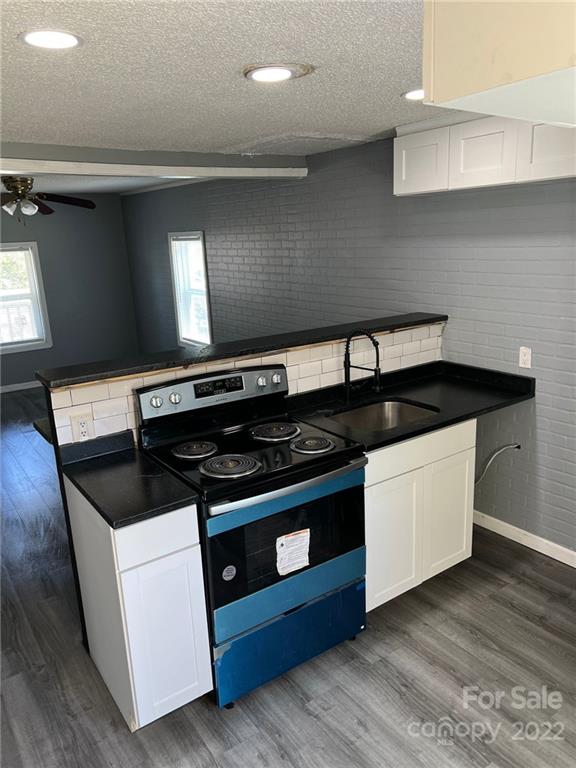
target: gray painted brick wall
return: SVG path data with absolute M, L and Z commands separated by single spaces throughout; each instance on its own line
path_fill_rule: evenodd
M 446 359 L 518 373 L 518 346 L 531 346 L 537 387 L 536 401 L 480 419 L 478 461 L 503 442 L 520 441 L 524 450 L 501 456 L 477 490 L 476 505 L 481 511 L 576 550 L 576 323 L 575 220 L 576 184 L 573 180 L 398 198 L 392 195 L 392 142 L 388 140 L 310 158 L 310 175 L 306 180 L 214 182 L 124 198 L 124 208 L 141 337 L 148 349 L 169 348 L 175 344 L 166 232 L 205 229 L 216 339 L 223 340 L 373 317 L 391 312 L 420 311 L 446 312 L 451 316 L 445 332 L 444 355 Z

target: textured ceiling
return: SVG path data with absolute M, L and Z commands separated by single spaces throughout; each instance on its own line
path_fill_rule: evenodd
M 405 101 L 400 93 L 420 86 L 422 0 L 116 0 L 2 0 L 2 137 L 6 141 L 124 149 L 291 154 L 310 154 L 383 136 L 397 125 L 425 119 L 447 111 Z M 246 64 L 302 61 L 318 68 L 313 75 L 282 84 L 264 85 L 246 81 L 240 72 Z M 83 37 L 84 45 L 68 52 L 33 49 L 17 40 L 20 32 L 37 28 L 67 29 Z

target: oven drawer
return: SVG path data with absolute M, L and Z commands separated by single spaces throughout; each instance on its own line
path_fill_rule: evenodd
M 252 690 L 360 632 L 365 628 L 365 583 L 363 579 L 307 604 L 231 641 L 214 647 L 214 667 L 218 706 L 223 706 L 236 700 Z
M 216 643 L 220 643 L 260 625 L 267 621 L 354 581 L 364 578 L 366 570 L 366 562 L 365 547 L 360 547 L 345 554 L 297 574 L 257 592 L 214 610 L 214 637 Z

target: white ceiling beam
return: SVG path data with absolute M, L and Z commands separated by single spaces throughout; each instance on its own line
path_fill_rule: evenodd
M 32 175 L 40 173 L 97 176 L 120 176 L 124 177 L 153 176 L 169 179 L 178 179 L 229 178 L 233 179 L 284 178 L 305 178 L 308 172 L 307 167 L 251 167 L 145 165 L 30 159 L 0 158 L 0 173 L 4 175 Z

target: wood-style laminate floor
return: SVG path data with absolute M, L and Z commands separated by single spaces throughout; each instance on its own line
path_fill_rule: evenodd
M 576 573 L 572 569 L 488 532 L 476 531 L 473 558 L 370 613 L 366 633 L 304 665 L 241 700 L 233 710 L 218 710 L 208 695 L 134 734 L 129 732 L 88 655 L 82 647 L 63 518 L 51 449 L 32 429 L 31 421 L 44 413 L 43 394 L 37 390 L 2 396 L 2 485 L 3 489 L 2 764 L 5 768 L 377 768 L 573 768 L 576 764 Z M 561 708 L 515 709 L 512 694 L 515 685 L 539 692 L 542 685 L 563 695 Z M 479 691 L 504 691 L 499 708 L 483 708 L 475 700 L 465 709 L 462 686 L 478 686 Z M 492 704 L 486 692 L 480 704 Z

